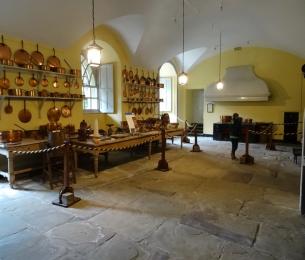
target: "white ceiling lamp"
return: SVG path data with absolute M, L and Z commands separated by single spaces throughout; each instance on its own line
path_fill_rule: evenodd
M 218 90 L 222 90 L 224 87 L 224 85 L 222 81 L 221 80 L 221 65 L 222 59 L 221 61 L 222 45 L 222 39 L 221 30 L 220 28 L 219 41 L 219 66 L 218 70 L 219 68 L 218 83 L 217 81 L 216 87 Z M 220 9 L 221 13 L 223 9 L 223 4 L 222 0 L 220 0 Z
M 94 5 L 94 0 L 92 0 L 92 18 L 93 36 L 93 43 L 90 45 L 89 46 L 86 51 L 87 51 L 87 60 L 89 65 L 93 67 L 97 67 L 101 65 L 102 47 L 96 44 L 95 39 L 95 25 L 94 12 L 95 14 Z
M 185 17 L 184 12 L 184 0 L 182 0 L 183 4 L 183 22 L 182 29 L 183 27 L 182 32 L 182 72 L 178 77 L 178 82 L 180 85 L 184 85 L 187 84 L 188 80 L 188 76 L 187 75 L 184 71 L 184 15 Z

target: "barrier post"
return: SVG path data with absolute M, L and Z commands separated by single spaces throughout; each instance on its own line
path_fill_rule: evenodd
M 244 155 L 240 158 L 240 164 L 249 164 L 249 165 L 254 163 L 254 157 L 250 156 L 249 153 L 249 131 L 248 127 L 246 127 L 245 138 L 245 146 L 246 150 Z

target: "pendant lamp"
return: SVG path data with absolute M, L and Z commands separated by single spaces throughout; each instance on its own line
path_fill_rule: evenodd
M 178 82 L 180 85 L 184 85 L 187 84 L 188 80 L 188 76 L 187 75 L 184 71 L 184 15 L 185 17 L 184 12 L 184 0 L 182 0 L 183 4 L 183 23 L 182 28 L 183 26 L 182 35 L 182 48 L 183 46 L 182 51 L 182 72 L 178 77 Z
M 222 52 L 221 45 L 221 33 L 220 31 L 219 42 L 219 71 L 218 84 L 217 82 L 216 87 L 218 90 L 222 90 L 224 86 L 223 82 L 221 80 L 221 50 Z
M 94 6 L 94 0 L 92 0 L 92 20 L 93 38 L 93 43 L 90 45 L 89 46 L 86 51 L 87 51 L 87 61 L 89 65 L 93 67 L 97 67 L 101 65 L 101 55 L 102 47 L 99 46 L 95 41 L 95 22 L 94 15 L 95 11 Z

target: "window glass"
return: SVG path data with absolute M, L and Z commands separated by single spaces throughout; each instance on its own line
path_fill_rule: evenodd
M 83 101 L 83 107 L 85 111 L 99 112 L 108 113 L 114 113 L 114 107 L 113 74 L 113 64 L 104 64 L 98 68 L 93 68 L 89 66 L 85 57 L 81 54 L 81 63 L 82 75 L 83 87 L 82 91 L 86 98 Z
M 160 83 L 162 83 L 164 84 L 164 88 L 160 88 L 160 98 L 163 99 L 163 102 L 160 102 L 160 111 L 165 112 L 171 112 L 172 108 L 172 78 L 170 77 L 160 77 Z

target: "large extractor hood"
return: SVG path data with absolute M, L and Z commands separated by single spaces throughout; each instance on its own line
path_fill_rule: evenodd
M 222 81 L 224 84 L 223 90 L 218 90 L 216 87 L 217 82 L 210 84 L 205 91 L 205 100 L 208 101 L 268 101 L 270 94 L 269 90 L 266 83 L 255 75 L 253 69 L 252 65 L 242 65 L 244 66 L 227 67 L 226 71 Z

